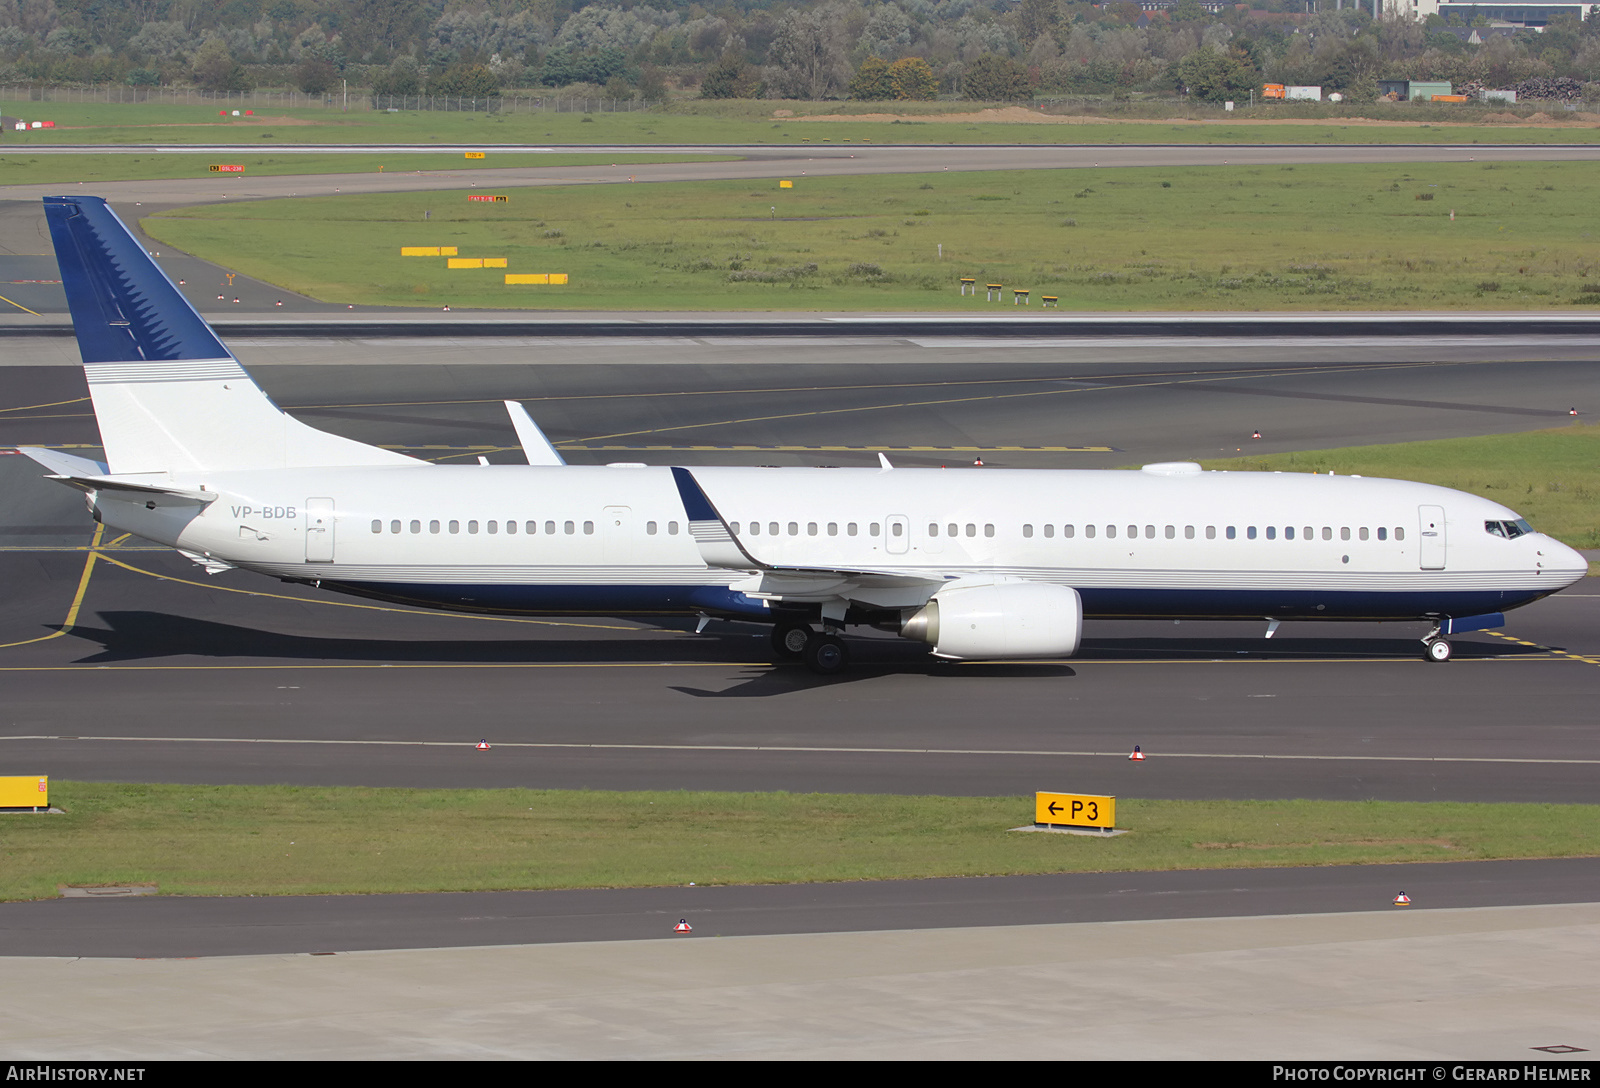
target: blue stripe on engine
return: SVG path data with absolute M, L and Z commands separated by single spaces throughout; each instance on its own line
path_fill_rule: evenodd
M 232 356 L 192 306 L 158 267 L 102 198 L 85 196 L 44 197 L 44 207 L 82 358 L 84 363 L 226 359 Z

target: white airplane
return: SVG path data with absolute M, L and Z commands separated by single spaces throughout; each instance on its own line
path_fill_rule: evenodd
M 1194 463 L 1150 464 L 1140 471 L 894 469 L 881 455 L 878 469 L 567 466 L 518 403 L 506 402 L 529 465 L 440 466 L 319 431 L 278 410 L 99 197 L 45 198 L 46 211 L 105 451 L 105 464 L 37 447 L 20 450 L 84 493 L 95 520 L 174 548 L 213 572 L 235 568 L 365 597 L 449 610 L 536 614 L 572 611 L 737 618 L 772 623 L 774 653 L 828 675 L 847 667 L 846 626 L 863 623 L 930 644 L 940 659 L 1066 658 L 1077 650 L 1085 618 L 1262 619 L 1269 638 L 1283 620 L 1428 620 L 1424 658 L 1448 661 L 1451 634 L 1502 626 L 1504 612 L 1568 587 L 1588 572 L 1585 559 L 1496 502 L 1414 482 L 1305 474 L 1204 472 Z

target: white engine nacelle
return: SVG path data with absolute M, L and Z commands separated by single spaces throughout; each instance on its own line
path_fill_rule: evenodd
M 1069 587 L 1022 581 L 966 585 L 957 582 L 940 589 L 925 606 L 906 620 L 901 631 L 903 637 L 933 644 L 936 656 L 960 660 L 976 660 L 1015 657 L 1071 656 L 1076 651 L 1082 631 L 1082 603 L 1077 591 Z

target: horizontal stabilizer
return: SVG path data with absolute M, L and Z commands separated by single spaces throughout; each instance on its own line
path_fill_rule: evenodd
M 565 462 L 519 401 L 506 400 L 505 404 L 528 464 L 540 466 L 565 466 Z
M 146 481 L 110 476 L 101 463 L 41 448 L 19 446 L 17 451 L 52 470 L 49 478 L 86 492 L 104 492 L 119 493 L 128 498 L 150 502 L 160 506 L 190 505 L 205 506 L 216 500 L 218 493 L 177 487 L 159 482 L 159 477 Z
M 104 476 L 110 472 L 106 464 L 93 460 L 40 447 L 17 447 L 17 451 L 45 467 L 55 474 L 63 477 L 78 476 Z

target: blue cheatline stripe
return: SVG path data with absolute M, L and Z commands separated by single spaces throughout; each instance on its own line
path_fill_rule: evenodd
M 85 196 L 44 197 L 44 206 L 82 358 L 85 363 L 230 359 L 231 354 L 180 292 L 165 275 L 102 198 Z
M 770 619 L 768 603 L 722 586 L 692 585 L 451 585 L 333 580 L 325 578 L 319 581 L 321 588 L 399 603 L 461 611 L 481 611 L 520 614 L 563 613 L 671 613 L 690 614 L 702 612 Z
M 1086 618 L 1176 618 L 1253 620 L 1269 617 L 1297 620 L 1420 620 L 1432 616 L 1482 617 L 1538 598 L 1539 594 L 1492 591 L 1452 593 L 1382 592 L 1315 593 L 1303 591 L 1200 591 L 1160 589 L 1080 590 Z M 319 581 L 323 588 L 425 607 L 530 614 L 545 612 L 708 612 L 771 619 L 773 614 L 766 602 L 722 586 L 683 584 L 444 584 L 323 577 Z

